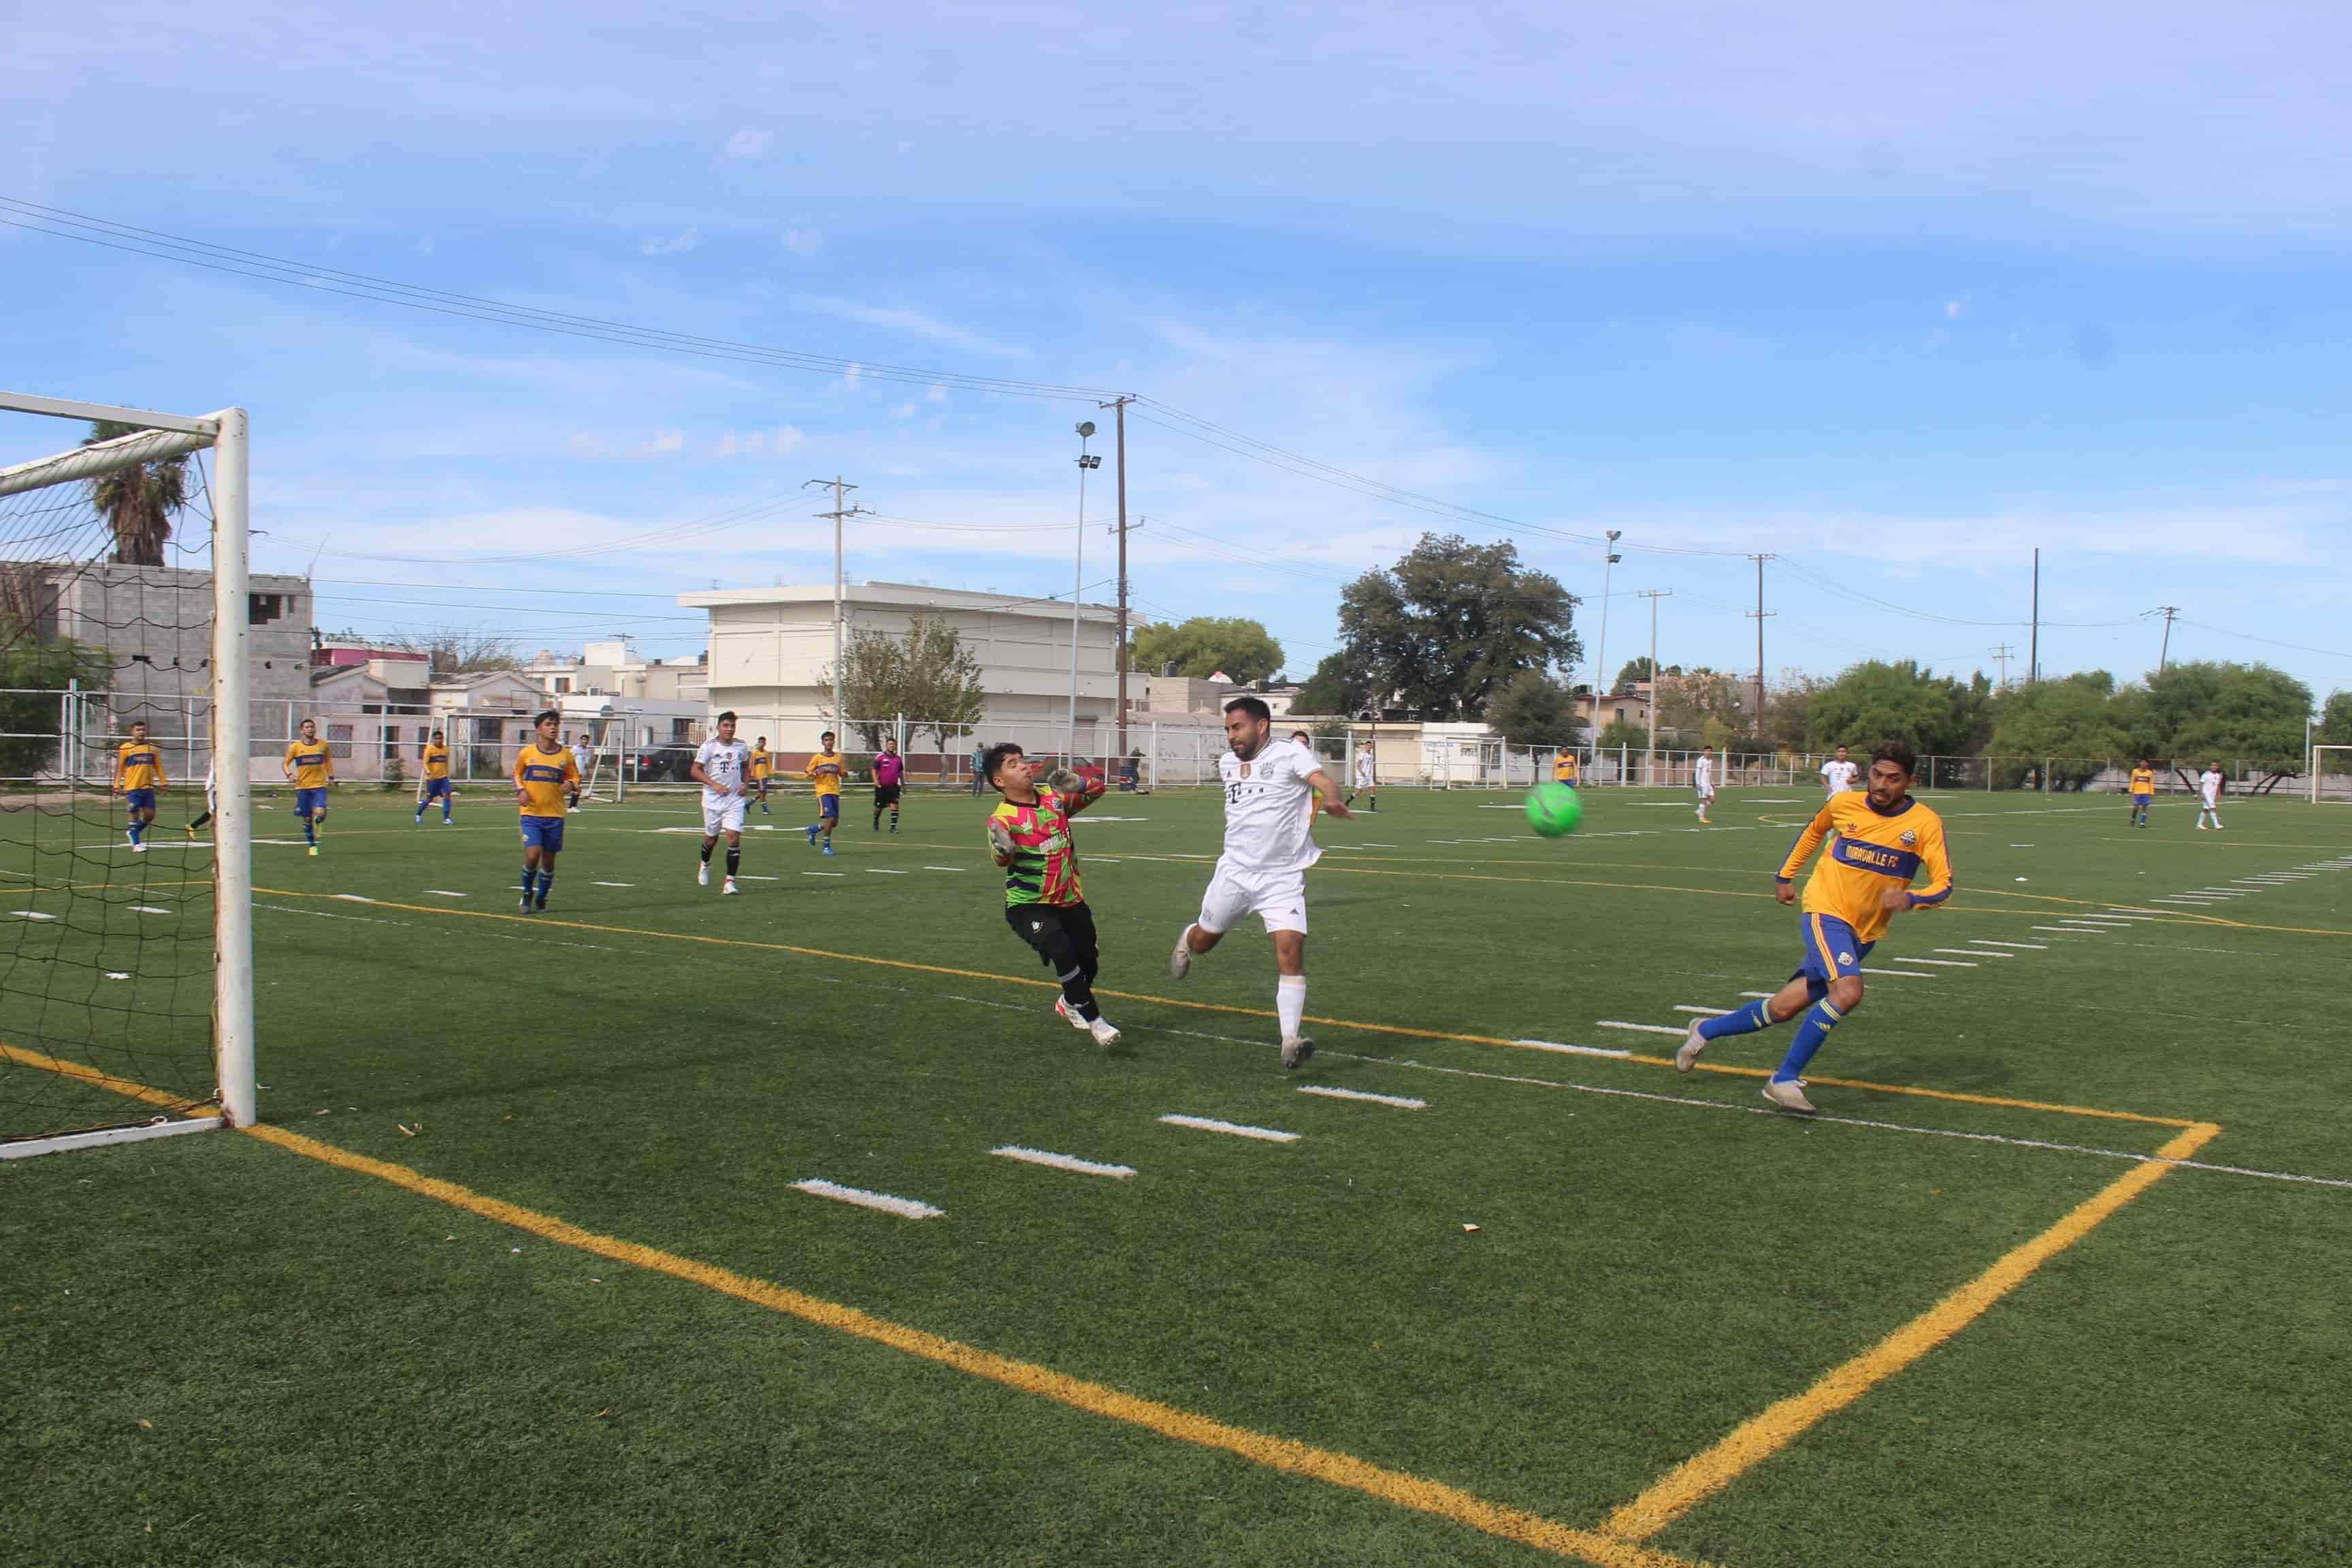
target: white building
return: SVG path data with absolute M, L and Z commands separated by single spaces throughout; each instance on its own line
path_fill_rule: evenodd
M 768 736 L 779 752 L 807 752 L 835 722 L 828 671 L 835 658 L 833 588 L 821 584 L 709 591 L 679 595 L 678 604 L 710 615 L 708 701 L 711 712 L 731 710 L 739 714 L 739 733 Z M 948 621 L 980 666 L 986 705 L 982 732 L 1043 748 L 1062 733 L 1070 708 L 1073 611 L 1067 602 L 881 583 L 852 584 L 845 591 L 844 643 L 859 629 L 902 637 L 918 615 Z M 1080 750 L 1101 754 L 1115 745 L 1116 614 L 1108 605 L 1083 605 L 1078 613 L 1078 704 Z M 894 715 L 850 714 L 852 720 L 889 721 Z
M 520 669 L 551 697 L 602 695 L 636 701 L 700 704 L 707 699 L 709 686 L 708 652 L 691 660 L 645 659 L 638 654 L 633 638 L 625 637 L 588 643 L 578 658 L 542 650 Z

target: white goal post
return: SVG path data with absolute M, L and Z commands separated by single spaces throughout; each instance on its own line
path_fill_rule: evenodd
M 194 417 L 0 391 L 0 411 L 129 426 L 133 433 L 0 470 L 0 498 L 79 482 L 210 449 L 209 499 L 212 511 L 209 750 L 213 771 L 214 913 L 212 981 L 212 1053 L 220 1116 L 108 1129 L 0 1145 L 9 1154 L 169 1134 L 202 1125 L 249 1126 L 257 1121 L 249 769 L 252 721 L 249 700 L 248 416 L 240 407 Z
M 2310 803 L 2316 804 L 2326 801 L 2352 801 L 2352 744 L 2315 744 L 2311 747 L 2308 762 L 2308 788 Z M 2335 785 L 2331 788 L 2327 782 L 2327 771 L 2331 761 L 2336 764 Z

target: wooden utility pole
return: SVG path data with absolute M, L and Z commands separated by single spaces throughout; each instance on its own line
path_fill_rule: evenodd
M 2008 664 L 2015 650 L 2011 645 L 2003 643 L 1990 650 L 1993 657 L 2000 662 L 2000 689 L 2005 689 L 2008 686 Z
M 2038 681 L 2038 637 L 2039 626 L 2038 607 L 2039 587 L 2039 547 L 2033 549 L 2032 581 L 2031 609 L 2032 616 L 2026 677 L 2026 684 L 2030 686 Z
M 834 510 L 815 515 L 831 519 L 835 531 L 834 642 L 834 725 L 839 741 L 845 742 L 847 728 L 844 707 L 845 595 L 844 524 L 846 519 L 869 509 L 845 506 L 845 492 L 860 488 L 837 476 L 832 479 L 810 479 L 803 485 L 831 488 L 834 493 Z
M 1774 557 L 1767 552 L 1750 556 L 1757 565 L 1757 608 L 1752 614 L 1757 622 L 1757 670 L 1754 689 L 1754 733 L 1760 743 L 1765 734 L 1765 679 L 1764 622 L 1768 616 L 1764 606 L 1764 563 Z
M 1648 736 L 1645 761 L 1645 784 L 1654 782 L 1655 763 L 1655 743 L 1660 680 L 1657 655 L 1657 600 L 1673 595 L 1673 591 L 1642 590 L 1636 595 L 1650 600 L 1651 627 L 1649 666 Z
M 1124 761 L 1129 750 L 1129 589 L 1128 572 L 1128 536 L 1129 529 L 1127 507 L 1127 483 L 1124 411 L 1134 396 L 1124 395 L 1097 406 L 1111 408 L 1115 412 L 1118 510 L 1116 531 L 1118 544 L 1116 635 L 1117 654 L 1117 680 L 1116 701 L 1118 757 Z
M 2172 624 L 2179 611 L 2179 606 L 2167 605 L 2159 607 L 2165 622 L 2162 644 L 2160 649 L 2158 673 L 2162 673 L 2166 668 L 2168 657 L 2168 641 Z

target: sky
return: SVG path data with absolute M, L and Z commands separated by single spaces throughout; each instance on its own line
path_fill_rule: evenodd
M 2042 673 L 2152 668 L 2172 605 L 2171 658 L 2265 659 L 2326 692 L 2352 682 L 2344 591 L 2352 557 L 2352 11 L 2318 4 L 1806 5 L 1149 5 L 1109 16 L 1027 5 L 310 7 L 127 5 L 99 29 L 68 8 L 0 0 L 0 386 L 184 412 L 251 410 L 257 567 L 314 573 L 322 626 L 378 634 L 460 628 L 510 637 L 524 653 L 630 632 L 648 654 L 691 657 L 703 630 L 678 591 L 830 579 L 832 536 L 815 476 L 853 481 L 848 575 L 1035 596 L 1111 594 L 1114 455 L 1087 480 L 1082 563 L 1077 421 L 1113 426 L 1099 401 L 1126 392 L 1132 593 L 1142 615 L 1259 617 L 1302 676 L 1336 646 L 1339 590 L 1432 531 L 1502 540 L 1580 595 L 1587 679 L 1606 605 L 1608 666 L 1647 650 L 1654 605 L 1662 663 L 1754 669 L 1758 553 L 1765 553 L 1766 669 L 1825 674 L 1873 656 L 2020 677 L 2039 547 Z M 538 331 L 478 307 L 351 282 L 351 275 L 620 326 Z M 0 462 L 69 445 L 70 426 L 0 415 Z M 99 231 L 58 212 L 287 261 L 278 270 Z M 1604 577 L 1599 536 L 1614 528 L 1623 560 Z

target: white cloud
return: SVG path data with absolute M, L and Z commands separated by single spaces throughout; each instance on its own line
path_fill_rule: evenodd
M 594 432 L 584 430 L 574 432 L 566 442 L 569 451 L 590 461 L 646 462 L 680 454 L 686 447 L 686 435 L 680 428 L 656 429 L 648 438 L 614 440 Z
M 790 228 L 783 233 L 782 244 L 789 251 L 803 258 L 814 257 L 822 247 L 822 236 L 820 231 L 814 229 Z
M 1016 357 L 1022 351 L 931 316 L 909 310 L 877 307 L 837 297 L 801 295 L 791 300 L 794 309 L 893 331 L 903 335 L 949 344 L 970 352 L 997 357 Z
M 731 430 L 726 431 L 711 447 L 712 455 L 722 458 L 739 456 L 782 458 L 797 450 L 804 442 L 803 433 L 793 426 L 783 426 L 773 430 L 759 429 L 740 433 Z
M 700 243 L 699 228 L 690 226 L 670 238 L 654 238 L 646 240 L 640 247 L 642 254 L 651 257 L 687 252 L 697 248 Z
M 919 412 L 919 405 L 913 402 L 906 402 L 892 409 L 894 416 L 902 420 L 913 417 Z
M 730 138 L 722 150 L 722 157 L 732 160 L 754 160 L 765 157 L 772 146 L 775 138 L 773 132 L 747 126 L 737 130 Z
M 1955 299 L 1947 301 L 1944 307 L 1944 313 L 1948 320 L 1957 320 L 1963 314 L 1965 301 L 1961 299 Z

